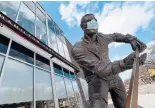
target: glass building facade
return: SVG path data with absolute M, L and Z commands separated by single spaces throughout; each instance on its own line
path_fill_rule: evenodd
M 23 38 L 15 36 L 12 31 L 4 27 L 0 27 L 0 88 L 0 108 L 83 108 L 82 100 L 78 86 L 76 74 L 74 70 L 65 64 L 58 60 L 58 62 L 53 61 L 50 57 L 45 57 L 45 52 L 41 52 L 37 46 L 33 49 L 30 43 L 26 42 Z M 14 1 L 0 1 L 0 11 L 19 25 L 35 37 L 39 39 L 42 43 L 48 46 L 64 58 L 70 62 L 72 62 L 66 39 L 62 31 L 52 19 L 45 11 L 38 2 Z M 20 41 L 22 38 L 22 42 Z

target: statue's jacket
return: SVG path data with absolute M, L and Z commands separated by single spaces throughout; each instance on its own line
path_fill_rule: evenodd
M 102 78 L 103 79 L 110 79 L 114 77 L 119 75 L 115 73 L 117 73 L 123 71 L 123 70 L 120 65 L 121 62 L 122 64 L 122 60 L 118 60 L 113 62 L 110 61 L 108 54 L 109 50 L 108 49 L 108 45 L 112 42 L 117 42 L 130 43 L 136 37 L 126 34 L 128 35 L 124 35 L 120 33 L 107 34 L 97 33 L 96 41 L 91 41 L 90 37 L 86 35 L 82 39 L 80 42 L 75 43 L 71 51 L 72 55 L 75 60 L 79 65 L 82 70 L 83 68 L 83 70 L 85 77 L 87 77 L 95 74 L 97 75 L 101 72 L 103 73 Z

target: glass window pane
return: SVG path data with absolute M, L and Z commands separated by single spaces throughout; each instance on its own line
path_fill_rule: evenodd
M 39 28 L 43 29 L 44 33 L 46 30 L 46 25 L 45 27 L 46 23 L 42 22 L 37 16 L 36 20 L 36 24 Z
M 65 38 L 63 33 L 60 29 L 59 31 L 59 35 L 58 36 L 62 42 L 66 44 Z
M 37 17 L 39 17 L 40 20 L 45 24 L 46 24 L 46 19 L 45 14 L 41 11 L 42 9 L 41 10 L 39 9 L 40 5 L 39 7 L 37 3 L 37 9 L 36 13 Z
M 9 39 L 1 35 L 0 36 L 0 52 L 6 54 L 9 42 Z
M 59 52 L 60 55 L 64 57 L 65 57 L 64 52 L 62 41 L 57 37 L 56 36 L 58 46 Z
M 59 104 L 59 108 L 62 108 L 66 106 L 67 108 L 68 104 L 68 100 L 65 87 L 63 78 L 61 76 L 55 75 L 55 81 L 56 91 L 56 95 L 58 99 Z
M 60 70 L 56 68 L 54 68 L 55 72 L 56 73 L 60 75 L 63 75 L 63 72 Z
M 36 20 L 36 24 L 37 26 L 36 33 L 38 34 L 36 34 L 39 39 L 44 43 L 47 44 L 48 42 L 47 36 L 45 23 L 43 23 L 37 16 Z
M 43 34 L 45 35 L 41 35 L 41 40 L 44 44 L 48 45 L 48 41 L 47 34 Z
M 58 53 L 58 47 L 56 37 L 52 30 L 49 30 L 49 39 L 50 43 L 49 41 L 49 46 L 55 51 Z
M 41 34 L 42 36 L 41 30 L 37 25 L 36 27 L 36 37 L 39 39 L 41 39 Z
M 36 66 L 38 66 L 45 69 L 50 70 L 50 64 L 49 60 L 37 54 L 36 55 Z
M 82 102 L 81 100 L 80 93 L 76 80 L 72 80 L 73 87 L 74 91 L 74 95 L 76 99 L 76 105 L 79 107 L 77 108 L 81 108 L 78 106 L 81 106 Z
M 65 82 L 68 96 L 69 98 L 69 103 L 70 101 L 69 106 L 72 108 L 74 108 L 75 107 L 76 99 L 75 99 L 73 90 L 71 80 L 66 78 L 65 77 Z
M 55 31 L 58 38 L 59 36 L 60 35 L 58 26 L 55 24 Z
M 20 9 L 20 11 L 17 23 L 25 29 L 30 33 L 33 35 L 34 35 L 34 28 L 35 14 L 23 3 L 22 2 Z
M 10 50 L 9 55 L 21 60 L 22 60 L 29 63 L 33 64 L 34 62 L 34 53 L 30 50 L 26 48 L 23 46 L 22 46 L 19 44 L 15 42 L 12 42 Z
M 21 102 L 30 107 L 30 103 L 33 99 L 33 67 L 30 66 L 25 64 L 8 58 L 7 63 L 6 61 L 6 66 L 2 82 L 2 84 L 0 88 L 0 108 L 1 106 L 1 105 L 8 104 L 7 108 L 12 108 L 10 104 L 16 103 L 17 107 L 19 106 Z
M 51 31 L 55 32 L 54 25 L 54 21 L 52 19 L 48 17 L 48 27 Z
M 63 44 L 65 55 L 67 60 L 71 62 L 71 60 L 69 52 L 67 47 L 66 44 Z
M 68 70 L 64 68 L 63 67 L 64 76 L 68 78 L 70 78 L 70 74 Z
M 81 78 L 79 78 L 81 84 L 84 94 L 86 100 L 88 100 L 89 97 L 88 92 L 88 85 L 86 81 L 87 80 L 85 80 Z
M 0 55 L 0 73 L 1 75 L 1 70 L 3 65 L 4 57 L 3 55 Z
M 0 11 L 2 12 L 10 18 L 15 21 L 17 14 L 18 9 L 19 7 L 20 1 L 1 1 L 0 4 Z
M 66 40 L 63 34 L 62 34 L 60 38 L 63 42 L 64 43 L 66 44 Z
M 58 65 L 54 63 L 53 66 L 54 66 L 54 70 L 56 74 L 63 75 L 62 68 Z
M 71 78 L 72 80 L 76 80 L 76 77 L 74 73 L 72 72 L 70 72 Z
M 49 45 L 54 51 L 58 52 L 58 47 L 57 43 L 56 36 L 54 28 L 54 24 L 53 19 L 52 21 L 49 17 L 48 19 L 48 25 L 49 31 L 48 29 L 49 33 Z
M 52 84 L 50 73 L 37 68 L 36 67 L 35 78 L 35 88 L 36 92 L 35 90 L 36 102 L 37 100 L 36 104 L 37 108 L 46 108 L 51 107 L 49 108 L 54 108 L 54 101 L 53 97 Z
M 35 12 L 35 3 L 32 1 L 23 1 L 28 7 L 28 9 L 29 7 L 34 14 Z

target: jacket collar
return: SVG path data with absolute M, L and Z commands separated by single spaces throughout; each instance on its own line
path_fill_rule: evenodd
M 85 35 L 83 39 L 82 40 L 83 45 L 86 49 L 92 53 L 98 58 L 100 59 L 100 56 L 99 51 L 96 46 L 96 44 L 94 44 L 94 43 L 90 38 L 90 37 Z M 99 40 L 98 34 L 97 34 L 96 38 L 96 42 L 99 46 L 99 42 L 98 44 Z
M 94 40 L 93 42 L 90 36 L 89 38 L 89 36 L 85 34 L 83 40 L 84 41 L 87 43 L 94 43 Z M 95 42 L 98 43 L 98 33 L 96 34 L 96 38 Z

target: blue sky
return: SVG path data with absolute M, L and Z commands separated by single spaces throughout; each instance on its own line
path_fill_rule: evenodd
M 144 42 L 144 43 L 149 44 L 154 37 L 155 40 L 155 30 L 152 29 L 155 24 L 155 2 L 87 2 L 89 1 L 81 2 L 59 2 L 61 1 L 53 2 L 50 1 L 46 2 L 42 1 L 40 3 L 49 14 L 63 31 L 68 40 L 73 44 L 81 39 L 83 35 L 83 32 L 79 26 L 81 17 L 85 14 L 87 13 L 91 13 L 95 14 L 98 20 L 99 24 L 99 31 L 105 33 L 111 33 L 118 32 L 123 34 L 127 34 L 128 33 L 133 35 L 137 37 Z M 129 45 L 113 43 L 108 47 L 110 48 L 109 53 L 110 58 L 112 61 L 120 59 L 122 59 L 133 51 Z M 130 77 L 131 71 L 132 70 L 130 70 L 120 74 L 123 80 Z

